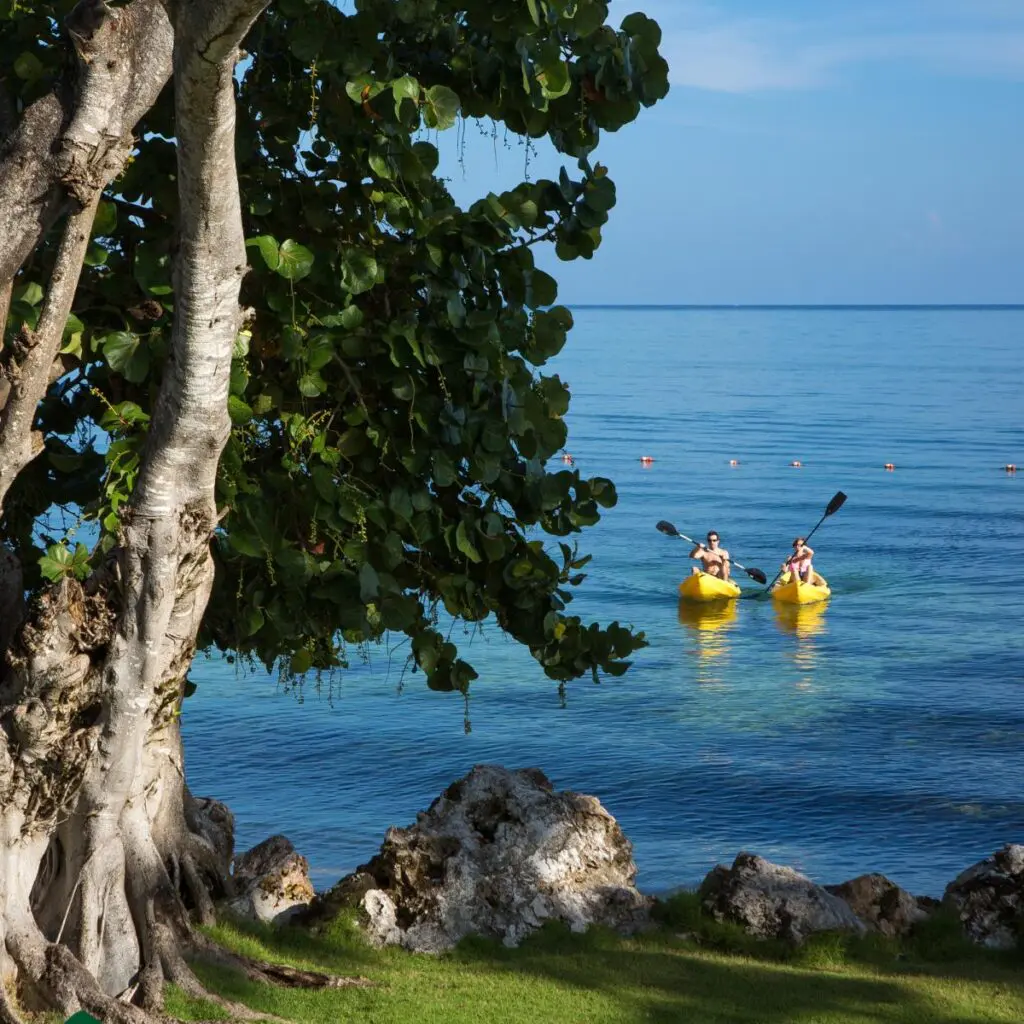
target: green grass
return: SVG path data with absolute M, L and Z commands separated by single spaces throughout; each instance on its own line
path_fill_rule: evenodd
M 350 921 L 340 920 L 318 937 L 293 929 L 277 930 L 221 925 L 211 933 L 221 944 L 252 956 L 343 974 L 361 974 L 376 982 L 376 988 L 309 991 L 278 989 L 251 983 L 234 972 L 197 965 L 197 971 L 214 992 L 300 1023 L 352 1021 L 436 1024 L 585 1024 L 605 1022 L 800 1024 L 964 1024 L 1024 1021 L 1024 966 L 1019 955 L 995 955 L 972 947 L 959 936 L 955 921 L 936 917 L 913 941 L 899 944 L 876 937 L 853 939 L 827 934 L 794 951 L 780 944 L 755 942 L 738 930 L 702 919 L 692 894 L 679 894 L 659 906 L 659 929 L 629 940 L 599 928 L 578 936 L 561 927 L 549 925 L 515 951 L 480 939 L 467 940 L 449 955 L 433 957 L 367 947 Z M 171 991 L 167 1011 L 186 1020 L 211 1020 L 225 1015 L 211 1005 L 188 1000 Z

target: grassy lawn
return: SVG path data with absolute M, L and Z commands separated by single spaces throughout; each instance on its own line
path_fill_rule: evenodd
M 828 935 L 795 952 L 773 944 L 755 943 L 734 930 L 699 919 L 693 898 L 684 894 L 663 906 L 659 930 L 629 940 L 599 929 L 580 936 L 550 925 L 515 951 L 481 939 L 464 942 L 450 955 L 433 957 L 367 947 L 350 922 L 340 921 L 316 937 L 297 931 L 220 926 L 211 934 L 224 945 L 255 957 L 371 978 L 376 988 L 309 991 L 276 989 L 250 982 L 235 973 L 199 965 L 199 973 L 212 990 L 258 1009 L 300 1022 L 366 1021 L 452 1024 L 641 1022 L 859 1024 L 870 1022 L 957 1024 L 1024 1021 L 1024 964 L 1019 954 L 997 955 L 974 949 L 960 939 L 952 922 L 937 920 L 911 943 L 900 945 L 879 939 L 851 940 Z M 217 1008 L 169 993 L 167 1011 L 184 1019 L 209 1020 L 224 1016 Z

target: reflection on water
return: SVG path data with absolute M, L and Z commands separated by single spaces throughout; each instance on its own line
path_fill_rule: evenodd
M 817 642 L 818 638 L 827 633 L 827 622 L 825 617 L 828 601 L 804 605 L 790 605 L 777 602 L 773 602 L 777 624 L 782 631 L 796 636 L 796 643 L 791 655 L 802 676 L 796 685 L 800 689 L 810 689 L 813 681 L 813 673 L 818 661 L 819 653 Z
M 702 685 L 722 685 L 722 674 L 728 660 L 733 630 L 737 616 L 737 600 L 709 602 L 697 602 L 680 600 L 678 604 L 678 621 L 690 630 L 694 638 L 694 650 L 698 664 L 696 676 L 697 682 Z

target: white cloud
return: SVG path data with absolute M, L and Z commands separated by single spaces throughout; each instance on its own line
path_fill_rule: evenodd
M 644 8 L 661 23 L 665 33 L 663 50 L 669 62 L 673 84 L 708 90 L 737 93 L 818 88 L 840 81 L 844 71 L 854 67 L 883 62 L 917 67 L 939 74 L 1024 81 L 1024 3 L 1005 4 L 997 0 L 970 6 L 961 0 L 938 0 L 937 6 L 924 8 L 918 0 L 899 0 L 881 8 L 862 7 L 851 17 L 809 20 L 732 16 L 723 8 L 686 0 L 648 0 Z

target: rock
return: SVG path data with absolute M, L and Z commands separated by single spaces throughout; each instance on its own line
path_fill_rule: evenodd
M 865 874 L 837 886 L 824 886 L 826 891 L 846 902 L 853 912 L 871 928 L 888 937 L 899 937 L 907 935 L 917 923 L 926 919 L 937 901 L 916 897 L 901 888 L 881 874 Z
M 189 815 L 189 823 L 206 841 L 216 853 L 223 866 L 223 870 L 227 873 L 231 863 L 234 851 L 234 816 L 226 804 L 211 797 L 190 798 L 186 803 L 186 810 Z
M 799 944 L 813 932 L 843 930 L 862 934 L 868 929 L 846 903 L 792 868 L 774 864 L 754 854 L 740 852 L 730 869 L 720 865 L 709 873 L 701 887 L 702 909 L 717 920 L 739 923 L 750 935 L 763 938 L 779 938 Z
M 229 910 L 246 919 L 279 924 L 289 920 L 310 904 L 315 895 L 308 873 L 308 864 L 305 858 L 299 855 L 286 837 L 277 834 L 235 859 L 234 879 L 236 894 L 228 903 Z
M 409 828 L 389 828 L 379 854 L 316 901 L 312 917 L 330 916 L 343 906 L 358 906 L 372 941 L 422 952 L 442 952 L 470 933 L 499 938 L 507 945 L 515 945 L 547 920 L 561 920 L 578 932 L 594 922 L 629 932 L 647 925 L 653 900 L 637 892 L 632 848 L 616 822 L 595 798 L 570 792 L 557 793 L 542 772 L 534 769 L 515 771 L 483 764 L 449 787 Z
M 1024 929 L 1024 845 L 1008 844 L 992 856 L 965 870 L 946 888 L 942 903 L 956 910 L 967 935 L 974 942 L 994 949 L 1010 949 L 1015 947 Z

